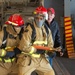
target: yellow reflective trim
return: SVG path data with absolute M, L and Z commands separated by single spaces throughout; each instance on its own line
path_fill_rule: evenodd
M 29 53 L 22 52 L 20 53 L 27 54 Z
M 5 49 L 12 48 L 10 47 L 6 47 Z
M 36 44 L 43 45 L 41 44 L 47 45 L 47 41 L 36 41 L 33 43 L 34 45 Z
M 13 62 L 15 59 L 16 58 L 10 59 L 11 58 L 7 59 L 4 59 L 4 62 Z M 0 61 L 2 61 L 2 58 L 0 58 Z
M 21 53 L 28 55 L 29 55 L 36 58 L 40 58 L 41 55 L 39 54 L 31 54 L 23 52 Z
M 2 58 L 0 58 L 0 61 L 2 61 Z
M 35 49 L 32 45 L 32 48 L 30 52 L 28 53 L 32 54 L 34 51 Z
M 4 59 L 5 62 L 11 62 L 15 60 L 15 58 L 11 59 Z
M 11 60 L 14 61 L 16 59 L 14 58 Z
M 3 49 L 2 48 L 2 52 L 1 56 L 4 56 L 6 51 Z
M 33 12 L 33 14 L 37 14 L 37 12 Z
M 41 55 L 39 54 L 32 54 L 31 56 L 36 58 L 40 58 Z

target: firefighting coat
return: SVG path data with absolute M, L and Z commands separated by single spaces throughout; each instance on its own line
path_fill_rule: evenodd
M 52 34 L 50 30 L 48 29 L 49 30 L 49 34 L 47 35 L 46 29 L 44 28 L 44 24 L 41 28 L 37 27 L 36 23 L 35 25 L 35 20 L 32 25 L 34 25 L 36 32 L 34 41 L 33 43 L 32 38 L 32 32 L 33 30 L 30 25 L 28 25 L 24 32 L 21 40 L 19 44 L 19 49 L 24 52 L 26 53 L 30 53 L 32 51 L 32 47 L 35 41 L 36 42 L 37 41 L 41 42 L 42 41 L 46 41 L 47 42 L 46 46 L 51 47 L 55 46 L 54 45 L 52 37 Z M 37 51 L 34 47 L 34 52 L 32 53 L 36 53 Z M 41 44 L 40 43 L 40 45 L 41 45 Z
M 8 50 L 8 47 L 11 47 L 13 50 L 11 53 L 10 50 L 7 56 L 12 57 L 14 57 L 12 56 L 16 53 L 13 52 L 15 47 L 18 46 L 19 41 L 20 41 L 19 37 L 13 29 L 12 26 L 9 25 L 5 27 L 1 30 L 3 31 L 0 31 L 0 50 L 7 48 Z M 4 38 L 5 38 L 5 39 L 4 40 Z

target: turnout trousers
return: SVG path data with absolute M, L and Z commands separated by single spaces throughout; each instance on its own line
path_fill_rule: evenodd
M 15 73 L 18 73 L 18 66 L 15 61 L 15 60 L 12 62 L 6 62 L 0 61 L 0 75 L 12 75 L 12 73 L 15 75 Z
M 39 75 L 55 75 L 54 71 L 47 60 L 46 59 L 45 57 L 35 58 L 36 57 L 24 56 L 22 58 L 22 56 L 18 58 L 18 62 L 17 62 L 19 65 L 19 71 L 18 75 L 31 75 L 31 73 L 35 70 L 38 74 Z

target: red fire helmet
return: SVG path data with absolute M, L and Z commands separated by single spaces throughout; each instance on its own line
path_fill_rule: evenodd
M 34 15 L 41 15 L 46 17 L 47 15 L 47 9 L 45 7 L 41 6 L 37 7 L 34 11 Z
M 5 24 L 10 25 L 10 24 L 14 26 L 23 26 L 24 25 L 24 21 L 21 15 L 19 14 L 15 14 L 11 15 L 8 19 L 9 20 L 5 22 Z

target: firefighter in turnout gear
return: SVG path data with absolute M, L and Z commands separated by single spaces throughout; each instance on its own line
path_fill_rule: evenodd
M 9 75 L 7 74 L 11 75 L 9 74 L 13 71 L 17 71 L 18 66 L 16 64 L 16 52 L 21 52 L 16 50 L 17 49 L 16 46 L 18 46 L 20 40 L 22 35 L 22 33 L 24 29 L 23 30 L 24 22 L 24 21 L 21 15 L 19 14 L 14 14 L 12 15 L 8 18 L 8 21 L 6 21 L 3 27 L 2 31 L 0 31 L 0 75 Z
M 18 55 L 18 62 L 17 62 L 19 65 L 19 71 L 18 75 L 31 75 L 31 74 L 35 69 L 38 73 L 38 75 L 55 75 L 54 70 L 53 70 L 45 56 L 46 52 L 47 51 L 40 49 L 42 50 L 38 49 L 37 49 L 33 46 L 46 46 L 52 49 L 53 45 L 54 45 L 51 32 L 48 28 L 46 31 L 46 29 L 43 23 L 44 23 L 44 22 L 46 18 L 47 12 L 46 8 L 45 8 L 42 6 L 38 7 L 37 7 L 34 12 L 34 13 L 33 17 L 34 15 L 33 21 L 27 23 L 27 26 L 24 32 L 20 42 L 19 45 L 19 47 L 18 48 L 22 51 L 21 54 Z M 48 31 L 48 35 L 47 33 Z

